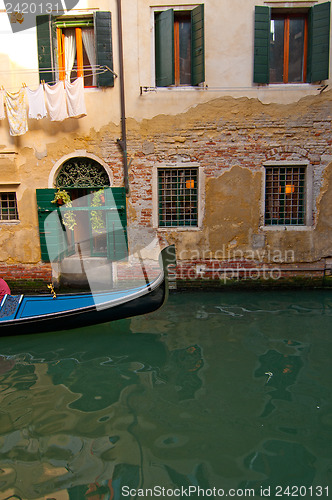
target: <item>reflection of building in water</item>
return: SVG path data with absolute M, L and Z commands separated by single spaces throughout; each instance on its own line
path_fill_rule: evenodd
M 330 388 L 329 325 L 331 313 L 328 302 L 306 303 L 304 295 L 292 302 L 300 307 L 290 307 L 289 294 L 272 294 L 266 302 L 265 294 L 204 293 L 205 316 L 196 318 L 203 294 L 174 294 L 167 307 L 147 317 L 65 334 L 21 338 L 15 343 L 12 338 L 1 339 L 1 352 L 6 352 L 6 371 L 1 375 L 0 450 L 3 487 L 7 494 L 15 492 L 23 497 L 29 487 L 37 499 L 47 495 L 57 500 L 79 498 L 88 491 L 107 496 L 111 491 L 119 499 L 119 489 L 129 478 L 134 488 L 144 487 L 197 484 L 201 486 L 240 487 L 246 479 L 250 485 L 290 477 L 294 461 L 294 479 L 303 471 L 303 485 L 314 474 L 315 484 L 322 484 L 329 473 L 330 439 Z M 268 382 L 267 371 L 273 374 Z
M 263 417 L 268 415 L 275 408 L 272 401 L 277 400 L 284 400 L 288 401 L 292 399 L 290 387 L 296 383 L 298 376 L 303 365 L 303 360 L 299 355 L 283 354 L 275 350 L 270 350 L 259 357 L 260 366 L 256 371 L 254 376 L 259 377 L 265 376 L 267 379 L 268 388 L 271 388 L 270 397 L 262 414 Z
M 138 488 L 141 484 L 150 449 L 161 450 L 173 449 L 184 444 L 182 438 L 169 422 L 179 410 L 177 404 L 192 399 L 201 385 L 201 380 L 197 375 L 203 364 L 201 349 L 196 345 L 168 352 L 157 335 L 142 334 L 136 336 L 123 329 L 116 334 L 109 335 L 106 328 L 104 337 L 99 337 L 99 341 L 104 340 L 104 353 L 96 357 L 95 353 L 101 346 L 95 347 L 91 339 L 88 343 L 89 349 L 81 352 L 66 350 L 67 355 L 59 359 L 57 344 L 59 340 L 54 339 L 54 351 L 50 338 L 46 351 L 33 355 L 19 355 L 15 361 L 4 360 L 5 371 L 2 382 L 12 389 L 3 396 L 3 407 L 6 411 L 7 418 L 1 418 L 0 450 L 2 467 L 6 470 L 6 494 L 16 494 L 24 498 L 32 494 L 41 496 L 53 494 L 56 499 L 95 497 L 105 499 L 111 492 L 114 498 L 121 498 L 120 491 L 122 485 Z M 156 470 L 164 478 L 176 474 L 176 468 L 171 466 L 172 459 L 168 466 L 161 461 Z M 21 416 L 22 400 L 15 395 L 17 391 L 24 394 L 25 414 Z M 74 334 L 72 346 L 77 346 L 78 336 Z M 18 423 L 14 423 L 16 414 L 21 415 Z M 23 381 L 15 384 L 15 379 Z M 157 452 L 155 460 L 159 461 Z

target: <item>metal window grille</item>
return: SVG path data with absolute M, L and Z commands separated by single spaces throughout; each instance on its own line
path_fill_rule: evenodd
M 16 197 L 16 193 L 12 193 L 8 192 L 10 193 L 0 193 L 0 220 L 6 221 L 7 220 L 18 220 L 18 214 Z
M 197 226 L 198 214 L 198 168 L 160 168 L 158 172 L 159 198 L 159 226 L 163 227 L 174 226 Z
M 300 167 L 286 166 L 284 167 L 266 167 L 266 173 L 265 196 L 265 225 L 305 225 L 305 197 L 306 171 L 305 167 Z

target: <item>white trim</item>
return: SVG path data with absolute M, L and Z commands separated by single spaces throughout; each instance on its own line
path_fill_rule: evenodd
M 55 184 L 55 180 L 58 172 L 61 168 L 64 162 L 70 159 L 79 157 L 84 158 L 89 158 L 97 162 L 102 166 L 103 166 L 108 176 L 110 182 L 110 186 L 113 186 L 113 175 L 108 165 L 100 158 L 95 155 L 88 152 L 84 150 L 77 150 L 60 158 L 54 165 L 49 175 L 48 182 L 48 188 L 54 188 Z
M 289 161 L 285 160 L 272 160 L 264 162 L 262 169 L 263 174 L 262 177 L 262 190 L 263 196 L 261 197 L 260 218 L 261 220 L 260 229 L 266 231 L 311 231 L 313 228 L 313 170 L 312 166 L 308 160 Z M 305 177 L 305 188 L 306 220 L 304 225 L 264 225 L 265 213 L 265 201 L 266 179 L 266 167 L 271 166 L 282 167 L 293 166 L 302 166 L 306 168 Z
M 153 228 L 161 232 L 168 232 L 173 231 L 177 232 L 198 231 L 202 230 L 203 219 L 205 207 L 205 178 L 204 167 L 196 162 L 178 161 L 174 163 L 162 163 L 152 166 L 152 222 Z M 158 206 L 158 170 L 164 168 L 198 168 L 198 172 L 197 207 L 197 226 L 167 226 L 159 227 Z

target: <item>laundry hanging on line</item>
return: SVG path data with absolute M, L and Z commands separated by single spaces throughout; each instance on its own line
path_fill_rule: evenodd
M 27 119 L 27 114 L 25 94 L 25 89 L 21 88 L 18 92 L 15 93 L 5 92 L 5 101 L 10 131 L 10 136 L 18 136 L 22 135 L 27 132 L 28 128 Z
M 65 87 L 67 95 L 67 103 L 68 113 L 69 117 L 79 118 L 87 115 L 84 97 L 84 88 L 83 77 L 78 78 L 72 83 L 68 81 L 65 81 Z
M 15 136 L 24 134 L 28 131 L 27 118 L 40 120 L 48 115 L 51 121 L 62 121 L 70 117 L 79 118 L 87 115 L 84 96 L 84 88 L 83 77 L 79 77 L 73 83 L 60 81 L 52 85 L 44 83 L 39 85 L 37 89 L 33 90 L 24 85 L 18 93 L 10 93 L 3 89 L 0 92 L 0 120 L 5 118 L 7 113 L 10 128 L 10 134 Z M 5 107 L 7 112 L 5 115 Z
M 26 93 L 28 100 L 29 111 L 28 115 L 29 119 L 35 119 L 39 120 L 47 116 L 47 112 L 46 107 L 44 95 L 44 89 L 43 84 L 40 84 L 36 90 L 32 90 L 28 87 L 26 87 Z
M 50 119 L 52 121 L 62 121 L 68 118 L 66 95 L 65 87 L 63 82 L 59 80 L 59 82 L 53 85 L 47 84 L 44 85 L 45 96 Z
M 5 114 L 4 97 L 4 90 L 1 89 L 0 92 L 0 120 L 4 119 L 5 118 Z

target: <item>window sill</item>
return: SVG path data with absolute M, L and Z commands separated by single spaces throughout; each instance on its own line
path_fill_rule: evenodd
M 17 225 L 21 223 L 21 221 L 19 220 L 0 220 L 0 226 L 6 226 Z
M 274 90 L 279 89 L 285 90 L 286 89 L 290 90 L 305 89 L 309 89 L 313 87 L 317 86 L 317 84 L 302 82 L 304 83 L 269 83 L 266 87 L 271 88 Z
M 195 226 L 196 227 L 192 226 L 167 226 L 159 227 L 159 225 L 156 229 L 159 231 L 164 232 L 174 231 L 178 232 L 183 231 L 200 231 L 201 229 L 201 227 Z
M 84 87 L 84 93 L 89 93 L 97 91 L 99 91 L 97 92 L 101 91 L 101 88 L 97 87 Z
M 264 231 L 309 231 L 313 230 L 313 226 L 305 225 L 299 226 L 301 225 L 274 225 L 268 226 L 262 225 L 264 226 L 260 226 L 260 229 Z
M 177 92 L 192 91 L 190 92 L 197 91 L 203 91 L 207 90 L 207 87 L 203 86 L 198 86 L 184 85 L 182 86 L 157 87 L 143 86 L 140 87 L 140 95 L 151 92 L 174 92 L 179 91 Z

